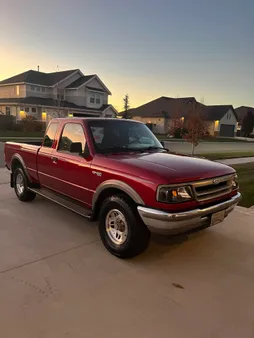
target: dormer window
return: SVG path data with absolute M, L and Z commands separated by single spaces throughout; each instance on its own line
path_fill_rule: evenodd
M 92 93 L 90 96 L 90 103 L 96 104 L 100 104 L 101 102 L 101 95 L 96 93 Z
M 98 94 L 96 94 L 96 104 L 100 104 L 100 95 Z

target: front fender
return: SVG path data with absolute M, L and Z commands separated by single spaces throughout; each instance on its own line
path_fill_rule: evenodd
M 117 180 L 108 180 L 103 182 L 97 187 L 97 188 L 93 196 L 92 204 L 92 208 L 94 209 L 96 202 L 103 191 L 109 188 L 114 188 L 118 189 L 122 191 L 132 198 L 135 202 L 136 203 L 140 205 L 145 205 L 144 201 L 143 200 L 140 196 L 132 187 L 125 183 L 121 181 Z

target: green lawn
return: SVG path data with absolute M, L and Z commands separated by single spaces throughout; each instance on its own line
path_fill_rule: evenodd
M 249 163 L 245 164 L 241 164 L 232 166 L 237 172 L 240 189 L 241 195 L 242 193 L 243 198 L 239 204 L 240 206 L 247 207 L 251 207 L 254 203 L 254 163 Z
M 10 138 L 21 137 L 42 137 L 44 136 L 44 132 L 39 131 L 37 132 L 32 132 L 14 131 L 0 131 L 0 138 L 7 138 L 12 137 Z

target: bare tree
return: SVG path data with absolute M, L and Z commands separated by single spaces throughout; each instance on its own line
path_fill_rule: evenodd
M 188 142 L 192 144 L 192 155 L 194 155 L 195 148 L 199 143 L 200 138 L 201 138 L 207 135 L 208 133 L 207 125 L 202 106 L 196 102 L 189 110 L 187 120 L 187 133 L 183 136 L 187 141 Z
M 54 101 L 56 108 L 56 116 L 59 117 L 64 117 L 64 113 L 63 112 L 62 107 L 64 107 L 64 89 L 61 89 L 58 84 L 56 88 L 56 95 Z
M 124 111 L 123 118 L 126 119 L 131 119 L 132 117 L 132 116 L 129 112 L 130 107 L 129 96 L 130 95 L 126 94 L 123 99 L 124 105 Z

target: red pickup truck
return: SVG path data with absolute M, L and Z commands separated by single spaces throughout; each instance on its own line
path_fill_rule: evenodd
M 241 198 L 238 187 L 236 172 L 230 167 L 207 160 L 170 154 L 143 123 L 129 120 L 93 118 L 53 119 L 48 126 L 41 146 L 9 142 L 5 144 L 5 163 L 11 174 L 11 187 L 14 187 L 18 199 L 22 201 L 32 201 L 37 194 L 45 197 L 73 211 L 94 221 L 99 220 L 99 232 L 103 243 L 112 254 L 123 258 L 135 256 L 145 250 L 149 242 L 150 233 L 174 234 L 195 229 L 201 229 L 221 222 L 233 209 Z

